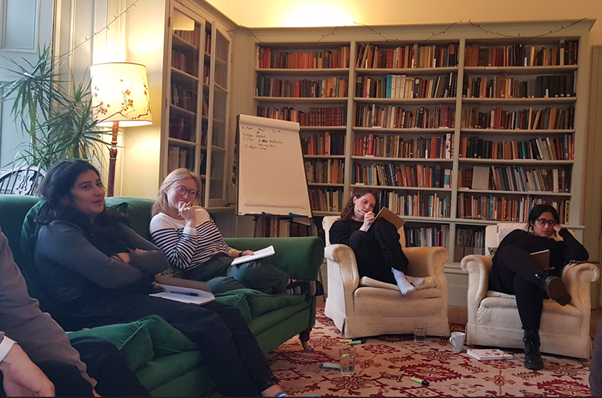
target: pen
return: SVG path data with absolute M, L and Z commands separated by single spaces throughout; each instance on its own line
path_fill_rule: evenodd
M 360 340 L 354 340 L 356 341 L 351 341 L 347 344 L 353 345 L 357 344 L 361 344 L 363 342 Z
M 423 385 L 424 386 L 428 386 L 429 384 L 429 382 L 419 378 L 415 377 L 411 377 L 411 380 L 418 383 Z
M 346 342 L 348 343 L 354 340 L 350 339 L 341 339 L 338 341 L 342 342 Z

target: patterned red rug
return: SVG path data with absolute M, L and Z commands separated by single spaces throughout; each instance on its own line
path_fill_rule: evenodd
M 331 320 L 324 316 L 323 309 L 319 309 L 315 325 L 311 334 L 310 344 L 314 349 L 313 353 L 304 351 L 296 337 L 288 341 L 267 355 L 273 370 L 284 390 L 291 396 L 361 396 L 456 397 L 460 396 L 489 397 L 509 397 L 590 396 L 589 379 L 589 362 L 563 357 L 544 355 L 545 370 L 530 371 L 523 367 L 524 354 L 518 350 L 506 350 L 514 354 L 513 360 L 478 361 L 467 354 L 465 350 L 461 353 L 454 353 L 447 339 L 428 336 L 426 344 L 413 343 L 413 336 L 405 335 L 380 336 L 368 339 L 364 344 L 356 345 L 357 355 L 355 376 L 342 377 L 339 371 L 322 369 L 320 365 L 325 362 L 338 362 L 338 349 L 347 343 L 340 342 L 340 333 Z M 429 381 L 430 386 L 423 386 L 411 380 L 413 376 Z M 452 331 L 463 331 L 464 325 L 452 324 Z

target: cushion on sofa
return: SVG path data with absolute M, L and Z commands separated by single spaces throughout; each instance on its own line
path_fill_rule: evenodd
M 115 345 L 123 355 L 129 368 L 135 371 L 144 365 L 154 357 L 153 343 L 147 326 L 143 320 L 132 322 L 125 324 L 115 324 L 95 327 L 90 329 L 86 329 L 70 333 L 68 333 L 69 338 L 85 336 L 92 336 L 102 338 L 109 341 Z
M 107 207 L 114 208 L 126 214 L 130 227 L 145 239 L 152 241 L 150 235 L 149 226 L 151 218 L 151 208 L 154 200 L 146 198 L 124 197 L 108 197 L 104 200 Z

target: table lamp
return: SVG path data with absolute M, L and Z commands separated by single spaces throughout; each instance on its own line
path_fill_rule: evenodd
M 152 124 L 152 120 L 146 67 L 140 64 L 124 62 L 114 62 L 93 65 L 90 70 L 92 91 L 92 102 L 94 109 L 94 116 L 98 126 L 112 126 L 107 192 L 107 196 L 113 196 L 114 192 L 115 169 L 117 154 L 117 138 L 119 126 L 128 127 Z

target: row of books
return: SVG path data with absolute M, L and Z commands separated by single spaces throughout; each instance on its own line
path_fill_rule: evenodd
M 331 133 L 327 131 L 322 134 L 314 134 L 301 137 L 301 143 L 302 153 L 305 155 L 345 155 L 345 133 L 341 132 L 337 132 Z
M 480 112 L 479 107 L 468 107 L 462 109 L 461 128 L 498 129 L 509 129 L 507 130 L 522 129 L 534 130 L 541 129 L 574 129 L 574 107 L 571 106 L 566 109 L 562 109 L 548 106 L 542 109 L 533 109 L 533 108 L 518 110 L 506 110 L 501 107 L 497 107 L 489 111 L 484 112 Z
M 460 227 L 456 229 L 454 253 L 454 262 L 460 262 L 464 256 L 475 254 L 485 254 L 484 246 L 485 242 L 485 232 L 484 228 L 470 228 Z
M 463 80 L 463 98 L 542 98 L 575 97 L 575 72 L 572 73 L 555 75 L 542 75 L 531 79 L 523 80 L 508 76 L 504 74 L 490 78 L 484 77 L 469 77 Z
M 413 110 L 407 110 L 401 106 L 390 105 L 388 106 L 380 106 L 374 104 L 370 105 L 362 105 L 357 108 L 355 127 L 362 127 L 404 128 L 438 128 L 442 127 L 453 128 L 455 123 L 455 109 L 443 105 L 430 108 L 420 107 Z
M 458 43 L 451 43 L 447 45 L 421 45 L 417 43 L 394 47 L 384 47 L 369 43 L 360 43 L 357 55 L 356 68 L 425 68 L 448 67 L 458 66 Z
M 346 108 L 342 107 L 310 107 L 309 112 L 297 111 L 290 107 L 286 107 L 278 108 L 266 106 L 257 106 L 257 116 L 281 120 L 297 122 L 302 126 L 311 126 L 315 127 L 328 126 L 344 126 L 346 122 Z
M 194 155 L 194 151 L 188 148 L 173 145 L 168 147 L 168 173 L 178 168 L 189 168 L 191 162 Z
M 304 162 L 307 181 L 309 183 L 319 183 L 342 184 L 344 180 L 344 161 L 337 159 L 328 159 L 324 160 L 308 160 Z
M 169 137 L 177 139 L 191 142 L 195 142 L 195 128 L 193 123 L 188 119 L 177 117 L 171 116 L 169 122 Z
M 197 99 L 196 90 L 188 88 L 184 86 L 179 83 L 171 83 L 171 101 L 172 105 L 178 106 L 178 107 L 192 112 L 196 112 L 197 108 Z
M 348 83 L 347 79 L 336 77 L 332 77 L 327 79 L 315 80 L 302 79 L 294 82 L 286 80 L 271 78 L 264 76 L 258 76 L 256 87 L 256 96 L 263 97 L 282 97 L 305 98 L 319 98 L 346 97 L 348 94 Z
M 551 205 L 558 211 L 560 220 L 562 224 L 568 224 L 569 218 L 570 200 L 549 200 L 544 198 L 524 197 L 513 199 L 508 199 L 503 196 L 488 195 L 466 194 L 462 192 L 458 194 L 458 217 L 466 219 L 476 219 L 500 221 L 523 222 L 527 222 L 529 213 L 532 207 L 537 204 L 546 203 Z
M 465 48 L 465 66 L 469 67 L 474 66 L 496 66 L 500 67 L 515 66 L 543 66 L 566 65 L 576 65 L 578 58 L 578 40 L 572 40 L 566 41 L 562 38 L 557 45 L 553 45 L 529 46 L 522 43 L 512 44 L 501 46 L 491 46 L 483 47 L 477 43 L 473 44 L 467 44 Z
M 430 247 L 441 246 L 449 249 L 449 235 L 450 225 L 443 225 L 436 227 L 412 227 L 405 224 L 404 229 L 406 247 Z
M 350 67 L 350 46 L 341 46 L 335 49 L 312 51 L 300 51 L 296 52 L 279 50 L 275 50 L 271 48 L 256 46 L 256 68 L 307 69 L 347 68 Z
M 472 168 L 460 169 L 458 175 L 458 186 L 461 188 L 469 188 L 473 189 L 486 190 L 531 192 L 536 191 L 543 192 L 566 193 L 570 192 L 570 172 L 563 168 L 547 169 L 525 169 L 519 166 L 507 166 L 501 167 L 489 166 L 475 166 Z
M 171 62 L 171 66 L 181 71 L 193 76 L 198 77 L 198 54 L 183 51 L 177 48 L 172 48 Z
M 294 237 L 317 236 L 317 230 L 315 224 L 311 222 L 311 219 L 302 219 L 304 220 L 289 217 L 267 216 L 262 215 L 255 218 L 255 224 L 254 237 Z
M 496 141 L 484 139 L 478 136 L 461 136 L 459 156 L 461 158 L 500 159 L 510 160 L 515 159 L 560 160 L 574 160 L 574 134 L 563 134 L 563 135 L 543 137 L 506 141 Z
M 361 138 L 354 138 L 352 156 L 369 156 L 399 158 L 428 158 L 451 159 L 453 151 L 453 135 L 450 133 L 439 135 L 433 135 L 429 138 L 413 138 L 406 140 L 401 136 L 397 134 L 386 134 L 383 136 L 371 133 Z
M 173 34 L 177 36 L 191 45 L 196 48 L 200 47 L 199 46 L 200 40 L 200 24 L 195 22 L 193 30 L 173 30 Z
M 414 194 L 410 194 L 402 195 L 396 192 L 383 190 L 378 193 L 378 202 L 381 207 L 386 207 L 396 214 L 400 216 L 439 218 L 449 218 L 451 214 L 450 212 L 451 200 L 451 196 L 442 196 L 437 193 L 429 194 L 420 191 Z
M 317 188 L 311 187 L 309 190 L 309 195 L 312 211 L 341 212 L 344 206 L 343 199 L 344 201 L 342 188 L 336 188 L 330 187 L 326 188 Z
M 431 166 L 427 166 L 418 164 L 411 165 L 390 163 L 386 164 L 375 164 L 363 166 L 355 162 L 352 169 L 351 184 L 361 184 L 373 186 L 410 187 L 451 188 L 451 169 L 445 168 L 439 164 Z
M 422 98 L 446 98 L 455 97 L 456 93 L 457 79 L 457 74 L 451 73 L 430 79 L 419 77 L 413 77 L 405 75 L 392 75 L 390 74 L 385 77 L 375 78 L 367 76 L 357 76 L 356 81 L 355 96 L 366 98 L 392 98 L 399 99 Z
M 515 191 L 533 191 L 561 193 L 562 192 L 569 193 L 571 188 L 570 183 L 570 171 L 563 168 L 554 168 L 550 170 L 542 168 L 532 169 L 526 169 L 520 166 L 513 166 L 497 167 L 491 166 L 490 183 L 490 188 L 494 190 Z

